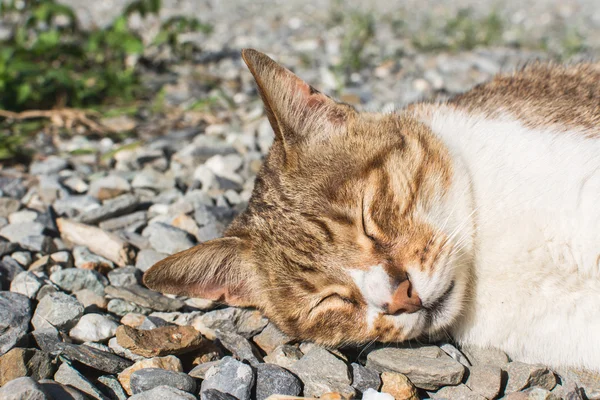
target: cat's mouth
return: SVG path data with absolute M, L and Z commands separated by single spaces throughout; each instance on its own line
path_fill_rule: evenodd
M 427 317 L 429 321 L 433 321 L 440 315 L 441 315 L 446 307 L 446 304 L 451 296 L 452 292 L 455 287 L 455 281 L 453 280 L 448 287 L 444 293 L 433 302 L 427 305 L 424 305 L 423 308 L 425 310 Z

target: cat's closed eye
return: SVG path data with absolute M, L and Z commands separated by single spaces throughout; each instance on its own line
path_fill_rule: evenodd
M 312 308 L 310 312 L 321 311 L 332 307 L 347 306 L 352 306 L 356 305 L 356 302 L 350 298 L 339 293 L 335 292 L 326 295 L 320 298 Z

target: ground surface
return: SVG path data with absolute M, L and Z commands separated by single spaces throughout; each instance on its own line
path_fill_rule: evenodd
M 147 84 L 163 87 L 160 104 L 134 113 L 105 119 L 101 122 L 116 132 L 130 132 L 119 139 L 89 134 L 84 130 L 71 134 L 39 134 L 30 142 L 37 152 L 34 162 L 0 169 L 0 399 L 124 398 L 133 393 L 136 399 L 236 399 L 264 398 L 273 393 L 316 396 L 331 392 L 360 398 L 370 388 L 398 398 L 468 398 L 553 399 L 600 398 L 600 377 L 580 371 L 554 371 L 509 359 L 495 350 L 459 349 L 448 343 L 327 350 L 305 343 L 292 343 L 255 311 L 219 307 L 209 302 L 166 297 L 143 288 L 140 282 L 142 272 L 167 255 L 220 235 L 231 218 L 244 207 L 253 186 L 253 179 L 273 138 L 249 74 L 239 58 L 239 49 L 249 46 L 265 51 L 316 87 L 364 110 L 396 109 L 416 100 L 453 96 L 501 72 L 535 59 L 577 60 L 598 57 L 600 46 L 600 3 L 593 1 L 379 1 L 312 2 L 302 1 L 185 1 L 165 1 L 161 19 L 177 14 L 194 15 L 213 26 L 213 33 L 185 36 L 204 50 L 194 62 L 168 66 L 169 74 L 147 73 Z M 85 2 L 70 0 L 86 26 L 108 24 L 126 2 L 122 1 Z M 130 23 L 150 39 L 156 30 L 157 20 L 133 18 Z

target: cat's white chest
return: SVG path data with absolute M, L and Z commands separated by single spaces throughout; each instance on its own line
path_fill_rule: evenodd
M 548 128 L 531 129 L 510 118 L 487 120 L 448 110 L 440 113 L 427 122 L 448 146 L 455 157 L 461 157 L 471 177 L 475 204 L 474 216 L 476 224 L 474 298 L 454 333 L 458 341 L 484 346 L 499 346 L 513 357 L 524 361 L 541 360 L 552 365 L 575 365 L 600 370 L 600 340 L 591 339 L 600 328 L 600 139 L 587 138 L 580 132 L 561 132 Z

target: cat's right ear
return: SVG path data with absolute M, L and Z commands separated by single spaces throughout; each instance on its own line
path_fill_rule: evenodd
M 276 139 L 282 140 L 285 146 L 292 146 L 296 142 L 310 135 L 319 135 L 324 137 L 333 132 L 344 129 L 349 116 L 355 112 L 354 108 L 346 104 L 340 103 L 321 93 L 287 69 L 280 65 L 264 54 L 252 49 L 243 49 L 242 57 L 256 81 L 262 99 L 264 103 L 267 116 L 274 131 Z
M 143 279 L 145 285 L 151 289 L 159 292 L 214 300 L 237 306 L 249 306 L 256 307 L 258 302 L 254 296 L 258 291 L 255 286 L 247 256 L 244 240 L 236 237 L 225 237 L 202 243 L 187 250 L 172 255 L 160 261 L 145 272 Z

